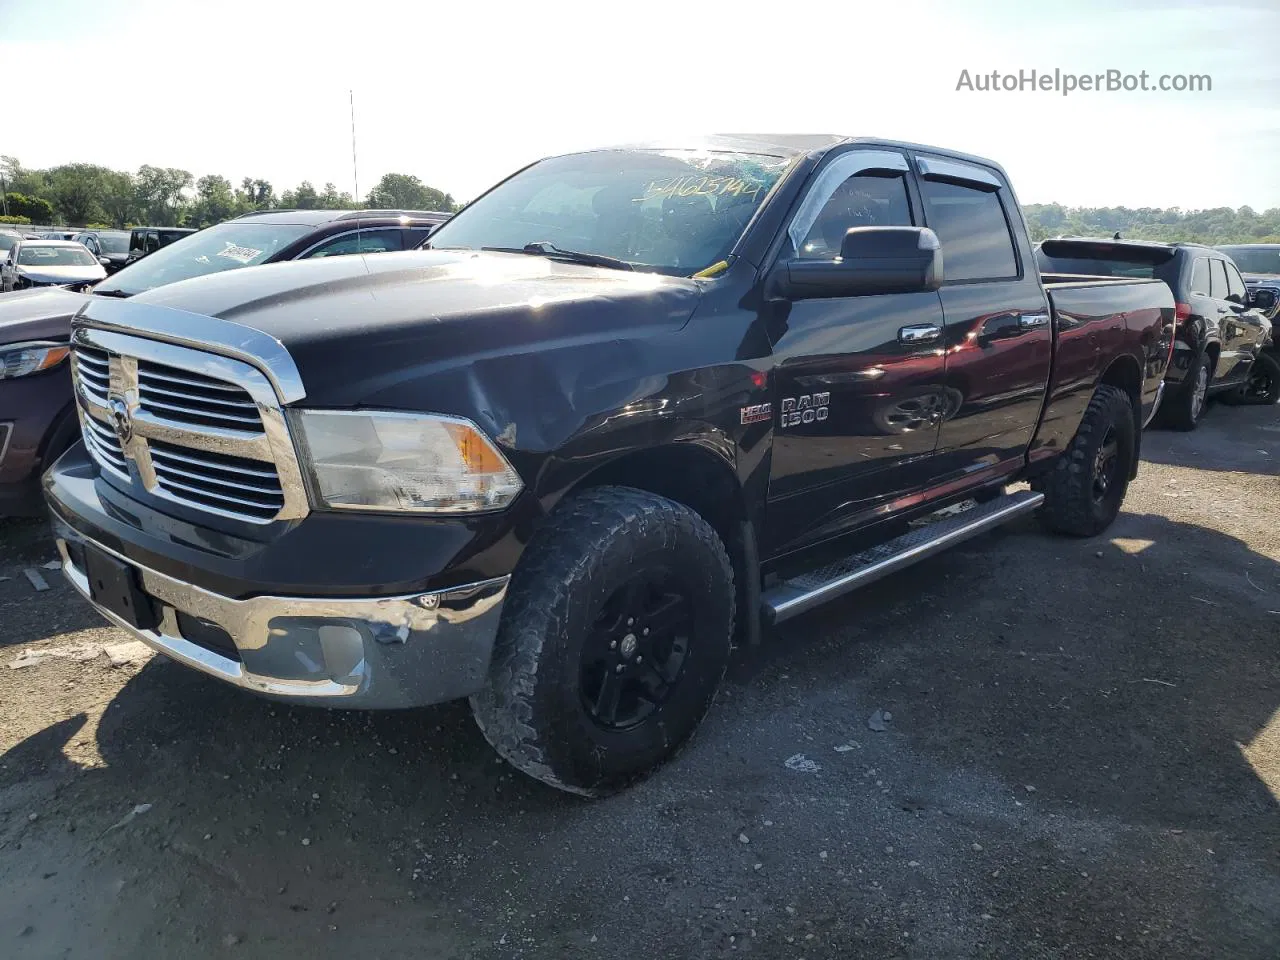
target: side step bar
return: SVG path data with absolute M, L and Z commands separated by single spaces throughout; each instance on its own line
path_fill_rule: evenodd
M 787 580 L 762 593 L 763 614 L 772 623 L 779 623 L 812 609 L 830 600 L 864 586 L 957 544 L 1038 508 L 1045 498 L 1041 492 L 1021 491 L 971 508 L 938 521 L 921 526 L 897 538 Z

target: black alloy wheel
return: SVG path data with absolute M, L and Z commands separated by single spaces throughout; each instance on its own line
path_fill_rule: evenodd
M 644 722 L 666 703 L 682 679 L 692 633 L 692 604 L 669 569 L 657 565 L 639 571 L 609 597 L 584 643 L 581 656 L 580 691 L 583 706 L 593 721 L 608 730 L 625 730 Z
M 1118 440 L 1115 427 L 1109 426 L 1095 455 L 1092 473 L 1092 493 L 1095 504 L 1100 504 L 1105 501 L 1112 486 L 1116 482 L 1120 461 Z

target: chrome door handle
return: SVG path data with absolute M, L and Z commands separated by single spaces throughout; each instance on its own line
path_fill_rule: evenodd
M 1049 322 L 1049 314 L 1020 314 L 1018 320 L 1019 329 L 1026 330 L 1048 326 Z
M 939 325 L 927 324 L 902 327 L 898 333 L 898 340 L 905 344 L 917 344 L 931 342 L 939 339 L 942 334 L 942 329 Z

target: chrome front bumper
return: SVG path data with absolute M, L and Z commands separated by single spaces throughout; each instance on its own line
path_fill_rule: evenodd
M 239 600 L 216 594 L 141 566 L 59 524 L 57 544 L 66 577 L 108 620 L 133 634 L 150 647 L 183 664 L 253 692 L 290 701 L 336 707 L 370 709 L 414 707 L 460 698 L 480 690 L 485 681 L 509 578 L 504 577 L 441 591 L 404 596 L 367 598 L 306 598 L 263 596 Z M 159 608 L 159 625 L 154 629 L 137 629 L 92 600 L 87 573 L 75 563 L 68 543 L 90 545 L 132 566 L 144 591 Z

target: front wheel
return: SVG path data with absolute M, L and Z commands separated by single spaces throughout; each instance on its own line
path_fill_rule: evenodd
M 1137 448 L 1137 431 L 1132 400 L 1121 388 L 1102 384 L 1096 389 L 1074 438 L 1048 474 L 1034 482 L 1033 487 L 1044 493 L 1045 500 L 1040 512 L 1041 522 L 1051 531 L 1077 536 L 1093 536 L 1103 531 L 1114 521 L 1124 500 Z
M 555 787 L 591 797 L 625 786 L 666 759 L 689 738 L 709 707 L 728 663 L 736 606 L 732 568 L 721 541 L 709 524 L 688 507 L 647 492 L 623 487 L 601 487 L 579 495 L 560 505 L 530 544 L 512 580 L 487 686 L 471 698 L 472 711 L 488 742 L 516 768 Z
M 1256 405 L 1271 405 L 1280 400 L 1280 362 L 1272 353 L 1260 353 L 1253 362 L 1248 379 L 1240 391 L 1239 400 L 1244 403 Z

